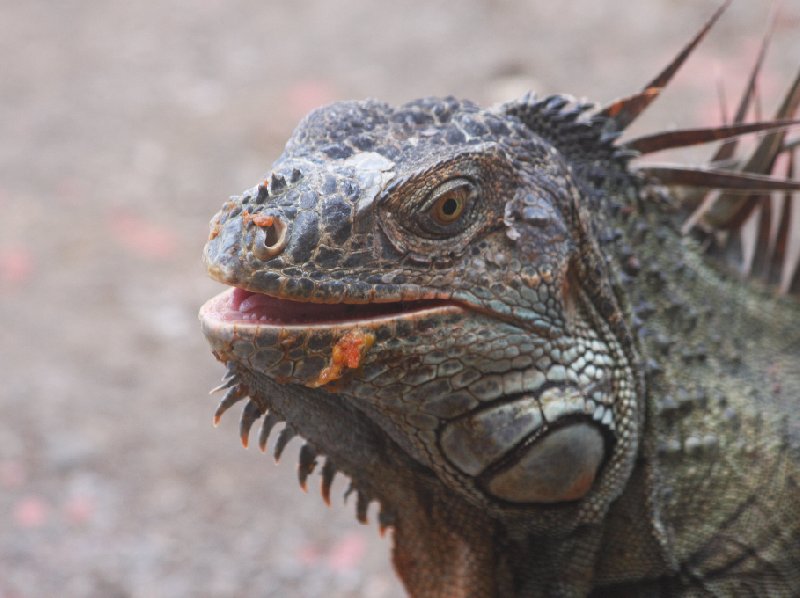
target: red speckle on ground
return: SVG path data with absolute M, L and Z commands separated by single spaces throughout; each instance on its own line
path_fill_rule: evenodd
M 84 496 L 73 496 L 63 507 L 63 512 L 67 521 L 70 523 L 79 525 L 84 524 L 90 521 L 96 510 L 96 505 L 95 501 L 92 497 L 83 495 Z
M 169 257 L 177 248 L 177 240 L 172 230 L 149 221 L 137 214 L 115 212 L 108 217 L 108 227 L 116 242 L 125 249 L 138 256 L 152 259 Z
M 338 571 L 352 570 L 358 567 L 365 554 L 366 548 L 366 539 L 363 533 L 358 532 L 354 532 L 346 535 L 342 540 L 338 542 L 332 547 L 327 556 L 326 563 L 331 570 Z
M 288 88 L 285 93 L 285 103 L 288 113 L 288 117 L 295 120 L 302 118 L 310 111 L 321 106 L 332 102 L 337 99 L 337 94 L 335 89 L 330 83 L 323 81 L 309 81 L 298 82 Z
M 354 570 L 358 568 L 366 553 L 367 540 L 364 534 L 360 532 L 352 532 L 347 534 L 340 540 L 325 550 L 315 543 L 304 544 L 297 553 L 296 557 L 299 562 L 306 566 L 322 566 L 332 572 L 340 573 Z
M 315 565 L 320 561 L 321 555 L 319 547 L 314 544 L 306 544 L 298 550 L 296 557 L 299 562 L 306 566 Z
M 13 510 L 13 519 L 16 525 L 23 528 L 37 528 L 43 526 L 47 521 L 49 517 L 49 506 L 40 498 L 32 496 L 28 496 L 18 501 Z
M 34 261 L 32 253 L 27 249 L 23 247 L 9 247 L 11 248 L 0 249 L 0 281 L 3 285 L 12 287 L 21 285 L 29 279 L 34 269 Z

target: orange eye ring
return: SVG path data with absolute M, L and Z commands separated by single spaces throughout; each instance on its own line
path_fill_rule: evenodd
M 466 203 L 463 189 L 456 188 L 446 192 L 439 197 L 433 205 L 432 214 L 435 220 L 442 225 L 447 225 L 453 223 L 463 214 Z

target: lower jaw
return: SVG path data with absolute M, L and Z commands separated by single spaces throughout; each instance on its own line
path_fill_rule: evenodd
M 286 322 L 273 319 L 237 320 L 232 309 L 233 290 L 228 290 L 204 303 L 199 315 L 202 329 L 215 355 L 221 362 L 238 362 L 245 368 L 284 383 L 333 388 L 332 382 L 351 376 L 354 371 L 378 361 L 396 359 L 397 342 L 423 335 L 430 337 L 433 343 L 450 329 L 461 326 L 466 308 L 453 304 L 418 306 L 418 310 L 408 310 L 394 313 L 386 311 L 386 305 L 363 318 L 324 321 L 307 319 L 300 322 Z

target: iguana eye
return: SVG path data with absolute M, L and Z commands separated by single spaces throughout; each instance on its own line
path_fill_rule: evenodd
M 446 192 L 437 199 L 432 211 L 434 217 L 440 224 L 445 225 L 449 224 L 459 218 L 464 209 L 465 201 L 463 190 L 459 189 L 450 190 Z
M 406 186 L 389 194 L 388 199 L 383 205 L 386 217 L 384 225 L 391 235 L 398 237 L 399 245 L 405 250 L 411 250 L 417 256 L 428 256 L 460 251 L 485 224 L 490 214 L 487 203 L 483 201 L 483 189 L 478 166 L 469 163 L 458 165 L 461 173 L 432 186 L 428 180 L 436 175 L 429 172 L 408 182 Z M 453 165 L 447 170 L 456 170 Z
M 445 182 L 438 187 L 430 194 L 429 207 L 429 213 L 436 224 L 442 227 L 448 227 L 460 219 L 467 210 L 476 192 L 472 183 L 466 179 L 460 178 Z

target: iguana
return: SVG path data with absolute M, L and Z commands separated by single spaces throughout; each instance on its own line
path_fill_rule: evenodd
M 262 417 L 261 448 L 277 423 L 286 422 L 273 448 L 277 458 L 293 435 L 304 437 L 297 471 L 302 486 L 319 463 L 325 501 L 337 470 L 350 477 L 362 522 L 372 501 L 380 503 L 379 526 L 392 529 L 394 566 L 411 596 L 800 596 L 800 308 L 795 297 L 800 282 L 791 243 L 798 238 L 793 173 L 771 175 L 779 157 L 795 151 L 785 129 L 800 101 L 800 78 L 795 80 L 774 122 L 745 123 L 758 67 L 731 124 L 714 128 L 664 132 L 625 142 L 619 136 L 659 93 L 721 13 L 721 7 L 671 64 L 641 92 L 601 107 L 560 95 L 539 99 L 532 95 L 485 110 L 466 100 L 425 98 L 397 107 L 374 101 L 336 103 L 312 112 L 299 125 L 265 181 L 226 202 L 213 219 L 204 257 L 211 277 L 233 287 L 205 304 L 199 316 L 215 356 L 229 367 L 216 417 L 245 398 L 240 435 L 246 447 L 252 425 Z M 723 139 L 710 167 L 635 165 L 643 153 Z M 751 158 L 734 159 L 737 135 L 765 132 Z M 762 215 L 755 246 L 741 230 L 741 224 L 756 210 Z M 749 281 L 730 268 L 732 261 L 749 270 Z

